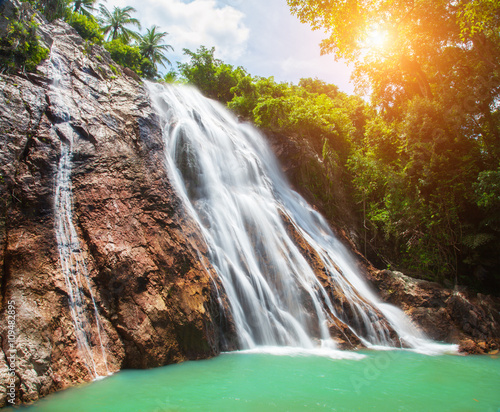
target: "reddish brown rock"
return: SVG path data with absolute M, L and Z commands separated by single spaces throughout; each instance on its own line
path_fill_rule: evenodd
M 360 338 L 369 339 L 370 332 L 366 329 L 366 323 L 358 321 L 357 305 L 364 307 L 370 311 L 371 321 L 379 324 L 383 329 L 387 330 L 390 338 L 395 346 L 399 346 L 400 342 L 395 332 L 380 311 L 352 288 L 351 302 L 346 296 L 341 286 L 334 280 L 333 276 L 326 267 L 320 255 L 304 238 L 285 214 L 281 212 L 281 217 L 289 235 L 314 272 L 315 275 L 328 295 L 334 310 L 329 313 L 332 322 L 328 325 L 331 338 L 335 340 L 340 349 L 349 350 L 363 347 Z M 315 312 L 308 298 L 307 293 L 303 293 L 303 305 L 310 314 Z M 311 334 L 319 336 L 319 330 L 313 330 Z M 336 266 L 337 272 L 342 275 L 341 269 Z
M 471 292 L 464 288 L 448 289 L 436 283 L 411 278 L 400 273 L 387 270 L 380 271 L 370 270 L 368 274 L 370 280 L 378 290 L 383 300 L 400 307 L 430 338 L 439 341 L 459 344 L 461 351 L 467 353 L 488 353 L 500 349 L 500 299 Z
M 222 339 L 232 339 L 231 319 L 221 316 L 212 280 L 203 267 L 210 267 L 194 223 L 181 211 L 179 199 L 172 188 L 166 174 L 160 125 L 141 82 L 129 75 L 115 76 L 109 65 L 113 64 L 107 52 L 98 46 L 88 47 L 68 24 L 57 21 L 40 27 L 57 48 L 68 75 L 64 81 L 72 94 L 68 106 L 71 129 L 79 136 L 74 145 L 72 178 L 73 218 L 88 269 L 90 282 L 104 332 L 103 338 L 109 371 L 114 372 L 122 368 L 148 368 L 185 360 L 210 357 L 219 353 Z M 1 298 L 0 407 L 7 402 L 8 366 L 15 366 L 16 403 L 33 401 L 48 393 L 92 378 L 82 360 L 76 343 L 74 326 L 69 308 L 67 288 L 60 264 L 54 225 L 54 192 L 62 139 L 68 138 L 53 126 L 62 120 L 50 88 L 49 61 L 39 65 L 38 73 L 19 76 L 0 75 L 0 124 L 2 135 L 0 142 L 0 230 Z M 6 360 L 9 354 L 7 302 L 15 302 L 15 365 Z M 228 334 L 222 337 L 220 324 L 223 317 Z M 95 362 L 102 365 L 102 357 Z

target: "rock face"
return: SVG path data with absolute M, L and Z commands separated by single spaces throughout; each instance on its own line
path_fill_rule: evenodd
M 291 185 L 297 191 L 325 217 L 340 236 L 343 237 L 342 233 L 348 233 L 350 239 L 358 243 L 357 234 L 361 223 L 357 218 L 350 203 L 350 197 L 340 169 L 333 164 L 328 164 L 321 159 L 322 146 L 311 142 L 308 137 L 298 135 L 292 136 L 270 131 L 264 132 Z
M 180 202 L 166 177 L 160 126 L 141 83 L 116 68 L 104 48 L 88 45 L 64 22 L 56 22 L 39 27 L 53 43 L 51 51 L 57 50 L 62 71 L 67 75 L 61 82 L 70 95 L 65 102 L 69 117 L 62 128 L 61 103 L 53 86 L 52 61 L 45 61 L 39 67 L 38 73 L 24 76 L 0 76 L 0 125 L 2 136 L 0 142 L 0 232 L 1 296 L 0 407 L 11 399 L 6 390 L 12 377 L 16 403 L 33 401 L 50 392 L 93 378 L 80 356 L 69 306 L 68 288 L 61 267 L 55 233 L 54 203 L 57 174 L 62 145 L 69 139 L 68 133 L 77 136 L 72 147 L 72 174 L 73 222 L 79 239 L 102 328 L 108 371 L 114 372 L 122 368 L 148 368 L 189 359 L 207 358 L 219 353 L 221 336 L 219 308 L 205 258 L 205 252 L 194 225 L 179 206 Z M 103 359 L 96 359 L 98 372 L 104 373 Z M 86 291 L 87 310 L 93 311 Z
M 465 289 L 452 290 L 444 288 L 439 284 L 423 280 L 419 280 L 406 276 L 402 273 L 385 270 L 381 271 L 371 270 L 369 277 L 372 283 L 378 290 L 383 300 L 402 308 L 409 317 L 431 338 L 435 340 L 453 343 L 458 343 L 462 352 L 482 354 L 492 352 L 497 352 L 500 348 L 500 299 L 471 292 Z

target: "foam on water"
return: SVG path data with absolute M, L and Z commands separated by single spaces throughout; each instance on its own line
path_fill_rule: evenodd
M 333 359 L 344 359 L 359 360 L 365 358 L 366 355 L 354 352 L 346 351 L 325 347 L 318 347 L 310 349 L 298 347 L 282 346 L 259 346 L 251 349 L 241 350 L 229 353 L 256 354 L 268 354 L 276 356 L 315 356 Z

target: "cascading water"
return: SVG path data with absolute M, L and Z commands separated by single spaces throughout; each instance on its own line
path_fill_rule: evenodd
M 76 341 L 82 359 L 90 374 L 96 379 L 110 374 L 108 367 L 103 341 L 104 331 L 100 321 L 98 312 L 89 279 L 88 272 L 83 253 L 73 221 L 71 176 L 73 147 L 76 135 L 70 123 L 71 119 L 69 108 L 74 105 L 69 92 L 69 88 L 64 85 L 68 80 L 63 74 L 67 70 L 63 58 L 57 53 L 57 49 L 53 45 L 49 62 L 49 75 L 53 80 L 48 94 L 51 106 L 51 110 L 56 119 L 54 130 L 61 138 L 61 155 L 58 166 L 55 194 L 54 208 L 55 212 L 55 230 L 61 266 L 68 292 L 70 310 L 74 324 Z
M 162 123 L 168 170 L 186 208 L 199 225 L 209 250 L 209 257 L 219 276 L 223 289 L 228 298 L 241 349 L 250 349 L 259 346 L 289 346 L 310 349 L 319 347 L 336 348 L 331 335 L 349 332 L 368 346 L 410 347 L 431 350 L 437 348 L 414 328 L 399 309 L 380 302 L 356 272 L 355 265 L 344 246 L 337 240 L 323 218 L 306 203 L 304 199 L 291 189 L 282 174 L 272 152 L 257 131 L 248 125 L 240 123 L 218 103 L 205 98 L 196 89 L 147 83 L 147 87 Z

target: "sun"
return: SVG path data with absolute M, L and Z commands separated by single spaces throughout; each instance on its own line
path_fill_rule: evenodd
M 367 30 L 365 39 L 364 40 L 364 47 L 370 50 L 379 50 L 383 49 L 387 47 L 389 42 L 389 35 L 388 31 L 376 26 L 373 26 Z
M 368 35 L 368 43 L 373 47 L 380 48 L 384 46 L 386 42 L 387 38 L 387 33 L 384 32 L 380 30 L 372 30 Z

